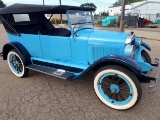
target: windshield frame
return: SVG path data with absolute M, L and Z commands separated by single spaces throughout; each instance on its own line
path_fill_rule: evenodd
M 91 16 L 91 22 L 90 23 L 92 24 L 92 27 L 82 27 L 74 31 L 72 26 L 73 24 L 72 25 L 70 21 L 72 20 L 71 20 L 69 15 L 71 14 L 68 12 L 72 10 L 67 10 L 66 15 L 67 15 L 67 19 L 68 19 L 68 25 L 69 25 L 70 30 L 72 34 L 76 33 L 78 31 L 83 29 L 94 29 L 94 19 L 93 19 L 93 14 L 92 13 L 93 11 L 87 11 L 87 12 L 90 12 L 91 15 L 90 16 Z M 85 11 L 85 10 L 76 10 L 76 11 Z M 79 23 L 79 24 L 83 24 L 83 23 Z M 87 22 L 86 22 L 87 23 Z M 77 23 L 78 24 L 78 23 Z

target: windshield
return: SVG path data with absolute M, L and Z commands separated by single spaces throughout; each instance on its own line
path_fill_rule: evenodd
M 92 29 L 93 28 L 93 24 L 92 13 L 91 11 L 87 11 L 73 10 L 69 10 L 68 12 L 69 20 L 71 27 L 71 28 L 73 31 L 74 32 L 79 29 L 84 28 L 91 28 Z

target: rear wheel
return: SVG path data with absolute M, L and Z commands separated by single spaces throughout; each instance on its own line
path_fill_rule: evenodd
M 109 66 L 101 68 L 97 73 L 96 73 L 94 81 L 94 88 L 97 95 L 102 102 L 108 106 L 114 109 L 121 110 L 125 110 L 134 107 L 140 100 L 142 95 L 142 91 L 141 86 L 137 78 L 133 73 L 126 69 L 122 67 L 118 66 Z
M 23 62 L 20 56 L 17 51 L 13 49 L 14 50 L 9 51 L 9 52 L 7 56 L 8 63 L 9 67 L 14 74 L 18 77 L 25 77 L 29 74 L 28 73 L 29 70 L 25 67 Z

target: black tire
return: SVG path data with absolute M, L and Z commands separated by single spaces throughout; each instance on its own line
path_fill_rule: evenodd
M 139 81 L 135 75 L 129 70 L 123 67 L 114 65 L 108 65 L 110 66 L 103 67 L 96 72 L 94 82 L 94 88 L 97 95 L 102 102 L 108 106 L 114 109 L 119 110 L 126 110 L 132 108 L 138 104 L 141 99 L 142 93 L 142 89 Z M 122 91 L 125 92 L 129 91 L 128 92 L 128 96 L 126 96 L 126 99 L 123 99 L 124 97 L 121 99 L 118 94 L 121 94 Z M 119 91 L 113 93 L 113 90 L 112 92 L 111 87 L 114 83 L 115 87 L 116 85 L 119 87 Z M 122 90 L 122 84 L 124 84 L 128 85 L 129 90 L 128 88 L 127 90 L 123 88 Z M 131 100 L 126 103 L 124 102 L 130 98 L 130 99 Z M 114 97 L 110 97 L 110 94 L 114 94 Z M 122 103 L 124 103 L 124 105 L 119 105 Z M 112 76 L 116 77 L 118 77 L 113 79 L 113 77 Z M 126 83 L 124 83 L 123 79 L 124 81 L 125 79 Z M 126 88 L 126 86 L 123 86 L 124 87 Z M 109 75 L 111 76 L 107 76 L 108 75 Z M 122 80 L 117 80 L 120 79 Z M 113 75 L 111 75 L 112 73 Z M 105 88 L 104 86 L 105 84 Z M 118 97 L 116 97 L 117 95 Z M 119 97 L 119 99 L 117 98 Z
M 22 78 L 27 76 L 29 71 L 30 70 L 26 68 L 24 64 L 24 62 L 20 55 L 18 54 L 17 50 L 13 49 L 12 50 L 8 52 L 7 59 L 9 67 L 15 76 L 16 75 L 18 77 Z
M 150 55 L 144 50 L 141 52 L 142 60 L 143 58 L 144 62 L 146 62 L 150 64 L 152 63 Z

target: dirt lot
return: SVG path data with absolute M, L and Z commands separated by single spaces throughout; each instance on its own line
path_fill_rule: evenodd
M 0 120 L 160 120 L 160 113 L 159 115 L 160 108 L 160 84 L 158 84 L 157 89 L 154 93 L 148 94 L 147 89 L 147 84 L 142 84 L 143 91 L 143 95 L 140 103 L 134 108 L 127 111 L 117 111 L 107 107 L 102 103 L 100 101 L 97 97 L 94 92 L 93 85 L 93 81 L 92 77 L 93 73 L 91 73 L 76 81 L 67 81 L 46 75 L 32 71 L 31 70 L 28 77 L 23 79 L 15 77 L 11 72 L 8 66 L 6 61 L 3 61 L 0 57 Z M 152 50 L 150 54 L 152 58 L 156 57 L 160 58 L 160 41 L 143 40 L 152 46 Z M 8 41 L 6 35 L 2 26 L 0 26 L 0 51 L 4 44 Z M 148 75 L 156 74 L 154 72 Z

